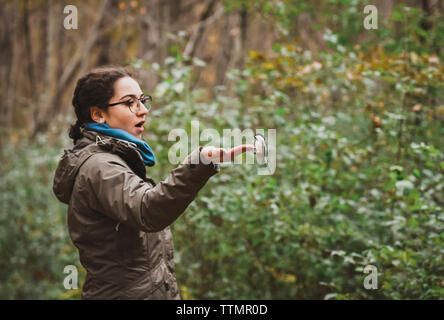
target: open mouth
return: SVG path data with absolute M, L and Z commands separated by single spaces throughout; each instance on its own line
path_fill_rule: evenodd
M 136 127 L 142 128 L 140 127 L 144 127 L 143 126 L 145 122 L 146 121 L 142 121 L 138 123 L 137 122 Z

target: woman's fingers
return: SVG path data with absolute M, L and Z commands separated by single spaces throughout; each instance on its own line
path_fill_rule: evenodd
M 254 150 L 254 145 L 240 145 L 230 149 L 217 148 L 209 146 L 210 147 L 204 147 L 201 151 L 201 153 L 205 163 L 207 164 L 210 162 L 216 163 L 229 162 L 233 161 L 235 157 L 245 152 Z
M 229 161 L 233 161 L 235 157 L 247 151 L 255 150 L 253 145 L 239 145 L 241 146 L 237 146 L 231 149 L 227 152 L 229 155 L 230 156 Z

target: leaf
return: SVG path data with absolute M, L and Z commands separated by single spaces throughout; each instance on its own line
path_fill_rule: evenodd
M 324 296 L 324 300 L 330 300 L 336 297 L 337 295 L 338 297 L 338 293 L 330 293 Z

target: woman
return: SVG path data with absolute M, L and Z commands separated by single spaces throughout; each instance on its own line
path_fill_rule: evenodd
M 142 140 L 143 126 L 150 108 L 151 98 L 144 95 L 138 84 L 126 69 L 113 67 L 95 69 L 78 80 L 72 101 L 77 118 L 69 133 L 74 142 L 74 149 L 66 150 L 55 173 L 53 190 L 59 200 L 68 204 L 68 225 L 71 239 L 79 251 L 80 260 L 87 272 L 82 292 L 82 299 L 180 299 L 174 271 L 172 235 L 169 226 L 181 215 L 210 177 L 220 171 L 216 163 L 224 161 L 225 149 L 210 148 L 194 150 L 165 180 L 157 184 L 146 175 L 146 167 L 155 166 L 156 159 L 149 145 Z M 236 156 L 253 146 L 241 146 L 234 150 Z

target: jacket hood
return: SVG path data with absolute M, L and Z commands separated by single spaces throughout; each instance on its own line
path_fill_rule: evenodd
M 100 134 L 81 128 L 83 137 L 77 141 L 72 149 L 66 149 L 60 160 L 54 176 L 53 185 L 53 191 L 57 198 L 62 202 L 68 204 L 71 198 L 76 177 L 81 166 L 93 155 L 100 152 L 110 152 L 115 153 L 122 157 L 136 174 L 145 179 L 146 175 L 146 169 L 141 156 L 135 145 L 129 142 Z
M 93 153 L 90 147 L 94 145 L 94 142 L 84 137 L 76 142 L 75 146 L 71 149 L 64 150 L 64 153 L 58 164 L 54 177 L 53 186 L 53 191 L 57 198 L 62 202 L 68 204 L 70 200 L 76 176 L 81 166 Z

